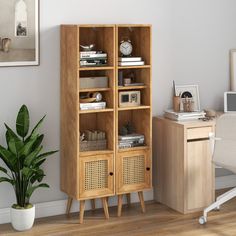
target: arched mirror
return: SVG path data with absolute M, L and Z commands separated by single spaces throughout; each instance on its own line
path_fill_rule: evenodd
M 24 0 L 17 0 L 16 4 L 15 5 L 15 36 L 18 37 L 26 37 L 28 32 L 27 31 L 27 6 Z

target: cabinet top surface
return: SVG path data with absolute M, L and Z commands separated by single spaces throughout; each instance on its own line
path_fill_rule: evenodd
M 154 117 L 154 121 L 155 119 L 157 120 L 161 120 L 168 123 L 173 124 L 174 124 L 186 127 L 186 128 L 191 127 L 198 127 L 207 126 L 211 126 L 215 125 L 216 119 L 215 119 L 208 121 L 197 120 L 181 121 L 176 121 L 168 119 L 162 116 L 158 116 Z
M 114 26 L 121 27 L 152 27 L 152 25 L 150 24 L 61 24 L 61 26 L 70 26 L 83 27 L 87 28 L 94 27 L 116 27 Z

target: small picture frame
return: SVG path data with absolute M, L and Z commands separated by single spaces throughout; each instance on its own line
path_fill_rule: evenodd
M 176 95 L 180 95 L 182 101 L 186 98 L 192 98 L 194 103 L 194 111 L 200 111 L 200 105 L 199 92 L 198 85 L 176 85 L 175 87 L 176 91 Z M 180 109 L 180 111 L 183 111 L 183 102 L 181 102 Z

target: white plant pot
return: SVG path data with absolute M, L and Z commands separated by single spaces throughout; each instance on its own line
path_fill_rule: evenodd
M 11 208 L 11 223 L 14 229 L 18 231 L 25 231 L 31 229 L 33 225 L 35 217 L 35 206 L 31 207 L 33 208 L 25 209 L 17 209 Z

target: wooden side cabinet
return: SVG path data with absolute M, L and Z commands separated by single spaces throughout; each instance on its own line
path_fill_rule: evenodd
M 215 197 L 214 179 L 215 175 L 214 170 L 214 166 L 210 149 L 209 133 L 215 131 L 215 122 L 211 121 L 207 122 L 199 121 L 178 122 L 169 120 L 161 117 L 155 117 L 153 122 L 154 134 L 154 159 L 156 160 L 155 164 L 157 167 L 157 175 L 154 180 L 155 190 L 155 199 L 159 202 L 164 204 L 184 214 L 201 210 L 213 202 Z

